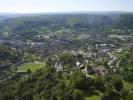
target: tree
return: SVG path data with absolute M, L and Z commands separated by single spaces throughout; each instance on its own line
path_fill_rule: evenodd
M 102 97 L 102 100 L 120 100 L 120 96 L 119 92 L 118 92 L 114 90 L 112 85 L 110 84 L 108 84 L 106 88 L 105 93 Z
M 113 76 L 113 78 L 111 80 L 112 85 L 114 86 L 117 91 L 121 91 L 123 88 L 123 84 L 122 79 L 118 76 Z
M 128 91 L 123 89 L 121 92 L 121 97 L 122 95 L 123 100 L 127 100 L 126 99 L 128 95 Z
M 24 100 L 33 100 L 33 96 L 31 92 L 29 91 L 27 91 L 23 94 L 22 95 L 21 99 Z
M 90 84 L 87 79 L 85 75 L 80 71 L 77 71 L 73 73 L 71 77 L 71 86 L 72 88 L 86 91 L 90 86 L 89 87 Z
M 83 95 L 83 91 L 76 89 L 74 89 L 72 94 L 73 98 L 73 100 L 84 100 Z
M 104 93 L 105 89 L 105 85 L 104 87 L 105 84 L 105 81 L 103 77 L 101 76 L 97 76 L 95 80 L 95 85 L 97 89 L 103 91 Z
M 31 73 L 32 72 L 31 69 L 27 69 L 27 73 Z
M 75 60 L 72 55 L 68 54 L 63 54 L 61 55 L 60 55 L 59 59 L 63 65 L 65 65 L 69 67 L 71 67 L 75 64 Z

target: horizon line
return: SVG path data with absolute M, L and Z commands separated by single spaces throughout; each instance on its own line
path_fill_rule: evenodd
M 1 15 L 2 13 L 5 14 L 46 14 L 44 13 L 48 14 L 47 13 L 53 14 L 52 13 L 56 14 L 55 13 L 59 14 L 57 13 L 61 14 L 62 13 L 106 13 L 111 12 L 109 13 L 113 12 L 111 13 L 118 13 L 116 12 L 121 13 L 133 13 L 133 11 L 50 11 L 44 12 L 46 11 L 42 12 L 44 11 L 36 12 L 14 12 L 12 11 L 6 12 L 2 11 L 4 12 L 0 12 Z

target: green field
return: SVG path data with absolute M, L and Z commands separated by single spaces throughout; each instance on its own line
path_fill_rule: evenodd
M 103 94 L 104 93 L 99 92 L 101 91 L 96 91 L 96 94 L 89 96 L 87 96 L 87 93 L 84 99 L 87 100 L 100 100 Z
M 95 96 L 87 97 L 86 96 L 85 100 L 100 100 L 101 96 L 99 96 L 93 95 Z
M 44 61 L 43 63 L 37 62 L 39 63 L 31 62 L 29 63 L 25 63 L 19 66 L 18 72 L 27 72 L 28 68 L 29 69 L 33 72 L 34 72 L 39 69 L 43 67 L 45 65 Z
M 128 90 L 128 89 L 132 89 L 133 87 L 133 83 L 127 82 L 128 81 L 123 81 L 124 85 L 124 88 Z

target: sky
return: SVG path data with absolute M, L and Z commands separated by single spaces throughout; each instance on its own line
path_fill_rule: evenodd
M 128 11 L 133 12 L 133 0 L 0 0 L 0 12 L 7 12 L 24 13 L 33 13 L 50 12 L 60 12 L 81 11 Z

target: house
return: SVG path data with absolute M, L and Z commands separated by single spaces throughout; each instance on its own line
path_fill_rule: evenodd
M 56 70 L 58 71 L 62 71 L 64 68 L 62 64 L 60 63 L 59 65 L 56 61 L 55 66 Z
M 77 68 L 81 63 L 77 61 L 76 64 Z

